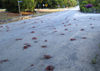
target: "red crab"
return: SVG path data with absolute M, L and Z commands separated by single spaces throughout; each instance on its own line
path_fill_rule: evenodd
M 37 40 L 37 37 L 34 37 L 31 39 L 36 40 Z
M 31 33 L 35 33 L 35 31 L 31 31 Z
M 4 59 L 6 60 L 0 60 L 0 62 L 1 64 L 5 62 L 8 62 L 8 59 Z
M 44 48 L 48 48 L 47 47 L 46 45 L 44 45 L 40 47 Z
M 28 48 L 32 46 L 28 43 L 25 43 L 23 49 L 27 49 Z
M 46 59 L 48 59 L 53 58 L 49 55 L 44 55 L 45 60 Z
M 70 41 L 72 41 L 77 40 L 75 38 L 71 38 Z
M 54 70 L 54 66 L 50 65 L 46 67 L 46 71 L 53 71 Z

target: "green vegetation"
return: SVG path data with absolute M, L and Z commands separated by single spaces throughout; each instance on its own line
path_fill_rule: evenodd
M 0 4 L 1 6 L 0 7 L 2 8 L 6 8 L 8 12 L 9 11 L 14 12 L 18 12 L 18 1 L 23 1 L 21 2 L 20 3 L 21 7 L 21 11 L 29 11 L 33 12 L 34 10 L 34 8 L 59 8 L 72 7 L 77 5 L 77 0 L 0 0 Z
M 82 12 L 95 13 L 100 13 L 100 0 L 79 0 L 80 9 Z
M 91 63 L 94 64 L 96 64 L 96 58 L 92 59 Z
M 14 12 L 18 12 L 18 0 L 1 0 L 1 2 L 2 6 L 0 7 L 5 8 L 8 10 L 6 11 Z M 21 10 L 24 11 L 26 10 L 33 11 L 36 3 L 34 1 L 36 0 L 21 0 L 24 1 L 20 3 L 21 7 Z
M 98 63 L 97 62 L 98 53 L 97 55 L 96 53 L 96 56 L 92 59 L 91 63 L 94 64 Z
M 69 7 L 73 7 L 77 5 L 77 0 L 43 0 L 38 2 L 36 7 L 39 8 L 60 8 Z M 43 6 L 43 4 L 44 4 L 44 5 Z

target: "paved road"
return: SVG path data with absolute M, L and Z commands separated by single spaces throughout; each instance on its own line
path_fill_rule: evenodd
M 95 56 L 99 54 L 100 50 L 100 14 L 84 14 L 79 12 L 78 9 L 79 8 L 74 8 L 67 11 L 58 12 L 30 19 L 11 23 L 2 25 L 0 25 L 0 71 L 45 71 L 49 69 L 48 65 L 49 66 L 51 66 L 51 71 L 53 70 L 56 71 L 99 71 L 97 67 L 91 63 L 91 61 Z

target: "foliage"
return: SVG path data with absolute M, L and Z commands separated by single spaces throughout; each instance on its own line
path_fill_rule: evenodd
M 79 0 L 80 10 L 83 12 L 96 13 L 100 13 L 100 0 Z
M 32 11 L 33 12 L 36 5 L 36 4 L 35 0 L 21 0 L 24 2 L 20 3 L 21 5 L 21 10 L 24 11 Z
M 0 0 L 0 4 L 2 8 L 6 8 L 8 12 L 9 11 L 14 12 L 18 12 L 18 1 L 24 1 L 20 3 L 21 11 L 32 11 L 33 13 L 35 7 L 36 8 L 59 8 L 72 7 L 77 5 L 77 0 Z
M 9 11 L 14 12 L 18 12 L 18 1 L 23 1 L 20 3 L 21 11 L 34 11 L 34 9 L 36 5 L 36 1 L 34 0 L 1 0 L 2 8 L 6 8 L 8 12 Z
M 18 1 L 14 0 L 10 1 L 12 0 L 1 0 L 2 9 L 3 8 L 7 8 L 8 12 L 9 10 L 12 11 L 17 10 L 17 6 L 16 2 Z
M 60 8 L 69 7 L 73 7 L 77 5 L 77 0 L 42 0 L 40 3 L 39 1 L 36 7 L 39 8 Z

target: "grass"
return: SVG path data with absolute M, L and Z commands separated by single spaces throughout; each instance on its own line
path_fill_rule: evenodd
M 92 59 L 91 63 L 94 64 L 96 64 L 96 58 Z
M 96 64 L 97 62 L 98 53 L 91 61 L 92 64 Z

